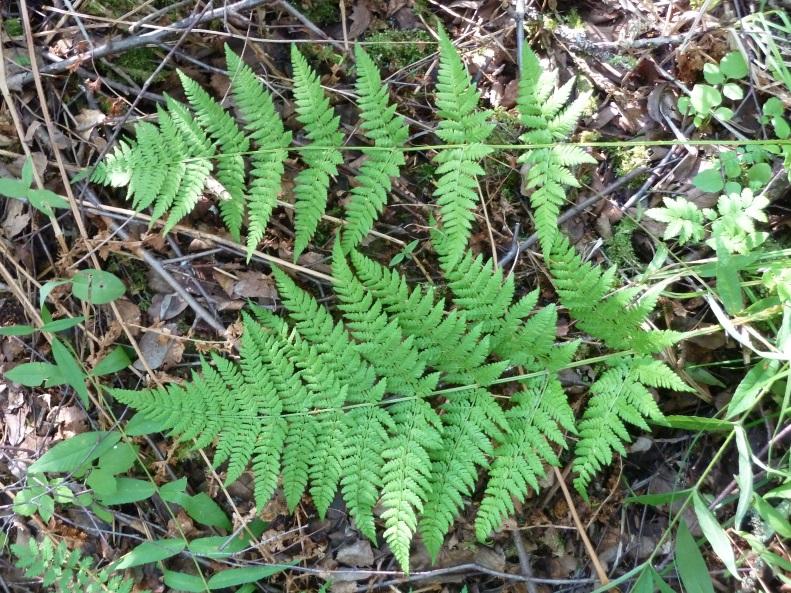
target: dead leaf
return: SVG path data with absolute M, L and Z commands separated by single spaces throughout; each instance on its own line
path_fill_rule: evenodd
M 355 39 L 366 32 L 372 20 L 372 14 L 368 7 L 366 2 L 360 1 L 354 2 L 354 7 L 350 17 L 351 23 L 348 32 L 348 37 L 351 39 Z
M 29 212 L 25 212 L 25 205 L 22 201 L 16 200 L 7 200 L 6 217 L 2 225 L 3 234 L 6 238 L 11 239 L 23 231 L 27 226 L 31 219 Z
M 139 346 L 142 354 L 149 367 L 153 370 L 163 366 L 171 366 L 180 361 L 184 350 L 184 346 L 180 340 L 176 340 L 171 336 L 176 335 L 176 324 L 169 324 L 156 331 L 150 331 L 146 333 L 139 342 Z M 139 370 L 146 370 L 142 360 L 138 359 L 133 366 Z
M 169 320 L 177 316 L 187 308 L 187 304 L 177 293 L 165 294 L 157 293 L 152 299 L 148 314 L 153 322 Z
M 261 298 L 272 301 L 277 300 L 277 290 L 271 277 L 260 272 L 251 271 L 238 273 L 238 280 L 234 285 L 230 296 L 240 298 Z
M 75 116 L 75 120 L 78 126 L 73 130 L 85 141 L 88 141 L 95 127 L 101 124 L 106 120 L 106 116 L 102 111 L 94 109 L 83 109 Z

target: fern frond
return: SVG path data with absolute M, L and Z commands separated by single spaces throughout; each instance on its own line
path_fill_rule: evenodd
M 594 474 L 610 463 L 614 452 L 626 455 L 624 444 L 631 441 L 627 427 L 627 423 L 643 430 L 650 430 L 645 419 L 660 420 L 663 416 L 651 394 L 644 386 L 642 379 L 647 377 L 654 384 L 664 383 L 678 385 L 680 381 L 669 368 L 649 359 L 632 360 L 627 358 L 603 373 L 590 388 L 592 397 L 578 426 L 580 439 L 576 445 L 573 468 L 577 476 L 573 483 L 583 497 L 587 499 L 586 489 Z
M 291 132 L 286 132 L 270 95 L 264 91 L 253 71 L 226 45 L 225 50 L 233 97 L 240 113 L 250 140 L 256 149 L 250 156 L 250 182 L 247 195 L 248 223 L 246 246 L 248 259 L 261 241 L 280 192 L 285 160 L 287 156 L 287 149 L 291 141 Z
M 387 195 L 391 188 L 393 178 L 398 178 L 400 167 L 405 163 L 403 147 L 408 137 L 408 128 L 402 117 L 396 114 L 396 106 L 388 103 L 388 88 L 382 83 L 377 66 L 360 45 L 356 45 L 355 52 L 358 73 L 356 89 L 359 96 L 359 104 L 363 130 L 374 142 L 375 147 L 388 150 L 370 151 L 356 178 L 357 185 L 351 191 L 347 208 L 347 224 L 343 229 L 342 242 L 345 251 L 349 251 L 358 244 L 373 227 L 374 220 L 382 211 L 387 201 Z
M 615 273 L 614 268 L 605 272 L 581 259 L 565 237 L 560 236 L 556 240 L 548 259 L 555 287 L 562 303 L 567 307 L 582 329 L 605 342 L 610 347 L 616 349 L 632 349 L 640 353 L 656 352 L 676 342 L 682 336 L 676 331 L 646 331 L 641 327 L 653 308 L 659 292 L 657 288 L 648 291 L 646 298 L 636 304 L 634 300 L 638 292 L 636 288 L 613 292 Z
M 492 531 L 499 527 L 503 519 L 514 512 L 513 498 L 524 502 L 530 488 L 538 492 L 539 482 L 545 475 L 544 463 L 557 467 L 560 461 L 552 446 L 566 448 L 566 440 L 561 429 L 574 433 L 574 417 L 558 379 L 550 376 L 525 381 L 525 388 L 513 397 L 514 406 L 506 413 L 510 429 L 498 443 L 491 466 L 488 483 L 475 520 L 475 528 L 478 539 L 484 541 Z
M 412 537 L 417 528 L 418 516 L 430 494 L 431 459 L 430 451 L 441 447 L 441 423 L 436 413 L 426 401 L 419 399 L 394 404 L 390 410 L 395 426 L 394 434 L 381 455 L 385 461 L 382 470 L 382 487 L 381 502 L 384 509 L 382 516 L 385 522 L 384 538 L 404 571 L 409 571 L 409 553 Z
M 343 142 L 343 135 L 339 128 L 340 118 L 336 115 L 321 87 L 318 75 L 314 72 L 296 46 L 292 45 L 291 55 L 294 81 L 294 99 L 297 118 L 305 127 L 307 136 L 311 142 L 302 153 L 302 159 L 308 167 L 299 172 L 295 180 L 294 193 L 296 199 L 295 208 L 295 223 L 296 235 L 294 245 L 294 260 L 298 257 L 307 246 L 326 208 L 327 196 L 331 177 L 337 174 L 337 166 L 343 162 L 343 157 L 339 149 Z
M 480 467 L 488 467 L 488 459 L 492 454 L 491 439 L 500 439 L 508 426 L 505 415 L 491 393 L 483 389 L 473 388 L 451 395 L 444 405 L 442 443 L 435 456 L 431 474 L 430 494 L 423 511 L 419 527 L 423 542 L 435 560 L 444 538 L 463 504 L 463 497 L 472 494 Z
M 79 549 L 70 550 L 62 539 L 56 546 L 48 537 L 39 542 L 31 537 L 26 544 L 13 544 L 9 547 L 17 559 L 15 565 L 24 571 L 25 576 L 29 578 L 41 577 L 43 587 L 49 588 L 58 593 L 71 593 L 75 591 L 86 593 L 131 593 L 135 585 L 133 581 L 122 574 L 112 574 L 111 566 L 98 570 L 94 567 L 94 560 L 89 556 L 84 556 Z M 146 590 L 139 593 L 150 593 Z
M 579 183 L 568 167 L 588 163 L 596 163 L 595 159 L 577 147 L 557 146 L 552 145 L 567 138 L 573 131 L 590 97 L 590 93 L 583 93 L 566 107 L 574 83 L 573 79 L 557 89 L 553 88 L 558 77 L 543 71 L 537 58 L 529 47 L 525 47 L 523 55 L 523 70 L 519 85 L 518 106 L 522 121 L 528 129 L 520 138 L 524 143 L 549 145 L 530 149 L 520 156 L 519 162 L 528 165 L 524 186 L 531 190 L 530 200 L 535 214 L 535 226 L 543 250 L 546 254 L 551 247 L 558 232 L 556 221 L 561 207 L 566 198 L 565 187 L 579 187 Z
M 439 138 L 453 147 L 441 149 L 433 159 L 438 166 L 435 172 L 438 177 L 434 194 L 440 207 L 442 230 L 447 236 L 449 256 L 457 257 L 465 250 L 474 218 L 474 210 L 479 198 L 477 176 L 485 173 L 478 162 L 492 152 L 492 148 L 484 144 L 494 126 L 486 121 L 491 114 L 487 111 L 476 111 L 480 96 L 447 34 L 440 28 L 439 33 L 440 63 L 437 78 L 436 104 L 440 120 L 436 133 Z
M 206 130 L 219 148 L 218 161 L 216 172 L 217 180 L 228 193 L 228 199 L 219 202 L 222 217 L 234 240 L 239 241 L 246 202 L 245 189 L 245 169 L 244 156 L 249 149 L 249 141 L 236 124 L 233 117 L 196 82 L 179 70 L 179 76 L 186 95 L 202 129 Z

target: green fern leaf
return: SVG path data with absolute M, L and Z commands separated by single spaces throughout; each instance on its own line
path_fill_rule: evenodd
M 474 218 L 474 210 L 478 201 L 478 191 L 477 176 L 485 173 L 478 162 L 492 152 L 492 148 L 484 144 L 494 126 L 486 121 L 491 114 L 486 111 L 476 111 L 479 101 L 479 96 L 458 54 L 444 31 L 439 29 L 440 64 L 437 77 L 436 105 L 440 119 L 436 133 L 443 142 L 454 146 L 440 150 L 433 160 L 438 165 L 435 173 L 438 177 L 434 193 L 442 218 L 442 230 L 447 236 L 447 253 L 453 257 L 459 256 L 465 250 Z
M 552 446 L 565 448 L 566 440 L 561 429 L 574 432 L 574 416 L 559 382 L 554 376 L 526 381 L 524 390 L 513 396 L 514 406 L 506 413 L 510 428 L 509 432 L 501 439 L 495 451 L 489 474 L 489 480 L 475 520 L 476 536 L 483 542 L 492 531 L 499 527 L 503 519 L 514 513 L 513 498 L 524 501 L 529 489 L 539 490 L 539 480 L 545 476 L 544 463 L 558 467 L 559 459 Z
M 291 132 L 286 132 L 270 95 L 264 91 L 252 70 L 226 45 L 225 50 L 233 96 L 251 140 L 256 149 L 250 156 L 251 171 L 247 205 L 249 218 L 246 243 L 248 260 L 262 239 L 278 197 L 284 172 L 284 162 L 287 157 L 287 148 L 291 141 Z
M 359 44 L 355 49 L 358 73 L 357 88 L 363 129 L 379 150 L 369 152 L 356 179 L 357 185 L 352 189 L 347 207 L 347 224 L 343 230 L 342 245 L 347 252 L 358 244 L 373 227 L 374 220 L 382 211 L 387 201 L 387 195 L 391 188 L 391 179 L 398 177 L 400 168 L 405 163 L 403 147 L 408 137 L 408 129 L 403 118 L 395 114 L 395 105 L 388 104 L 388 89 L 382 82 L 376 65 Z
M 298 174 L 295 180 L 294 194 L 296 198 L 294 257 L 295 261 L 308 245 L 326 208 L 327 194 L 331 177 L 337 174 L 337 166 L 343 162 L 343 156 L 339 149 L 343 142 L 343 136 L 339 129 L 340 118 L 335 115 L 328 98 L 324 94 L 317 74 L 311 69 L 303 55 L 292 45 L 291 55 L 293 68 L 295 108 L 297 113 L 297 118 L 304 126 L 311 143 L 302 153 L 302 160 L 308 166 Z
M 236 124 L 232 116 L 195 81 L 186 76 L 183 72 L 179 71 L 179 76 L 186 95 L 202 129 L 206 130 L 219 147 L 218 164 L 216 171 L 217 180 L 228 193 L 228 199 L 220 201 L 220 209 L 222 217 L 233 238 L 239 241 L 246 202 L 245 191 L 245 169 L 244 156 L 249 149 L 249 141 Z
M 587 499 L 586 489 L 594 474 L 610 463 L 614 452 L 626 455 L 624 444 L 631 441 L 626 425 L 630 424 L 644 430 L 650 430 L 644 418 L 660 420 L 663 416 L 652 396 L 641 381 L 641 375 L 651 378 L 654 382 L 663 381 L 673 384 L 679 379 L 670 379 L 671 370 L 660 371 L 646 360 L 624 359 L 614 367 L 604 372 L 590 388 L 592 397 L 578 426 L 580 438 L 576 446 L 573 468 L 577 476 L 573 483 L 583 497 Z M 631 367 L 634 361 L 641 370 Z

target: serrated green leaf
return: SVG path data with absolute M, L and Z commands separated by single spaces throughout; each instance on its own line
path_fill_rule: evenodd
M 89 474 L 86 480 L 86 484 L 91 488 L 99 499 L 111 496 L 117 492 L 118 487 L 117 482 L 112 473 L 103 469 L 98 468 L 94 468 Z

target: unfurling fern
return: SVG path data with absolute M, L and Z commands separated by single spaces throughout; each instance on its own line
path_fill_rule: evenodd
M 449 252 L 453 254 L 461 253 L 466 247 L 474 217 L 474 209 L 479 199 L 477 177 L 485 173 L 478 162 L 492 152 L 492 148 L 484 143 L 495 126 L 487 121 L 491 112 L 477 110 L 480 96 L 454 47 L 444 31 L 439 29 L 440 64 L 437 77 L 436 105 L 440 119 L 436 132 L 437 136 L 452 147 L 440 149 L 434 159 L 438 166 L 435 172 L 438 177 L 434 194 L 440 207 L 442 228 L 447 237 Z
M 39 543 L 31 537 L 26 544 L 11 544 L 11 550 L 17 558 L 15 565 L 25 571 L 25 576 L 30 578 L 41 577 L 43 587 L 51 587 L 58 593 L 69 593 L 77 591 L 84 593 L 132 593 L 134 582 L 120 574 L 112 575 L 111 566 L 100 570 L 95 569 L 93 558 L 83 555 L 79 549 L 69 550 L 63 540 L 56 547 L 48 537 Z M 147 589 L 139 593 L 148 593 Z

